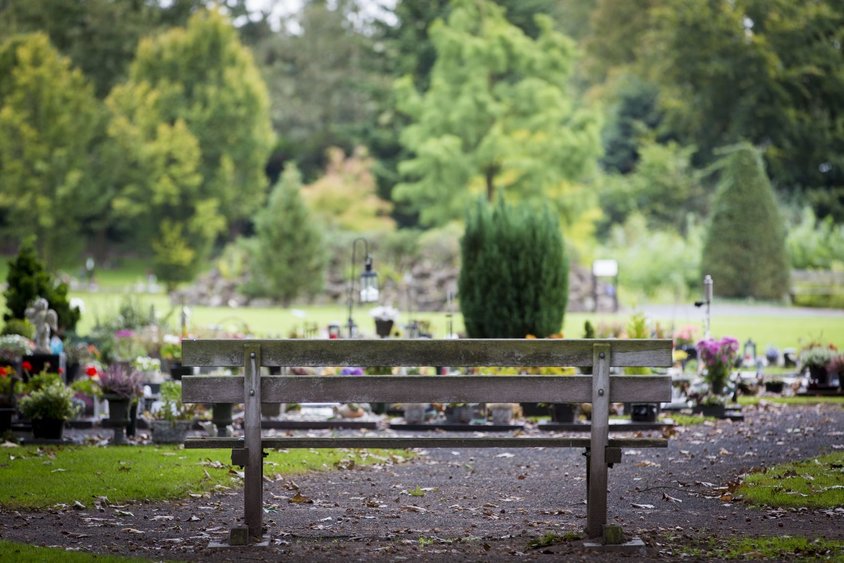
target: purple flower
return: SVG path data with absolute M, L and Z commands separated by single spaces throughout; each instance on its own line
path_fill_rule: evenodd
M 134 336 L 134 332 L 130 329 L 120 329 L 115 332 L 115 337 L 120 338 L 130 338 Z
M 359 367 L 344 367 L 341 371 L 340 375 L 364 375 L 363 369 Z

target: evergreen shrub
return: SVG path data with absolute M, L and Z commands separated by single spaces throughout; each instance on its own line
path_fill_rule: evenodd
M 558 220 L 546 205 L 540 208 L 524 204 L 513 207 L 501 200 L 493 206 L 482 200 L 468 213 L 465 232 L 461 242 L 462 266 L 458 281 L 461 308 L 468 336 L 475 338 L 522 338 L 528 335 L 547 337 L 561 330 L 568 297 L 568 262 Z
M 80 309 L 70 306 L 68 295 L 68 285 L 62 282 L 57 282 L 45 268 L 44 264 L 37 258 L 33 236 L 29 237 L 22 244 L 16 258 L 9 263 L 7 278 L 7 288 L 4 295 L 8 312 L 4 313 L 3 319 L 7 324 L 14 319 L 25 319 L 25 310 L 38 297 L 44 297 L 49 303 L 49 307 L 57 312 L 59 332 L 73 332 L 80 317 Z
M 771 184 L 766 174 L 759 151 L 746 142 L 729 148 L 717 164 L 720 175 L 720 182 L 701 259 L 702 274 L 711 274 L 714 280 L 714 292 L 721 297 L 770 299 L 780 299 L 788 294 L 790 271 L 785 241 L 786 235 L 784 222 L 777 205 Z

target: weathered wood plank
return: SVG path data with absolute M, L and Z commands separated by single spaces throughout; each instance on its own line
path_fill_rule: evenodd
M 606 448 L 609 441 L 608 434 L 609 398 L 615 382 L 611 382 L 609 363 L 609 345 L 599 345 L 594 348 L 594 363 L 592 383 L 592 410 L 590 459 L 588 464 L 587 533 L 589 538 L 601 536 L 607 515 L 607 498 L 608 468 L 606 458 Z
M 261 397 L 264 402 L 546 402 L 592 402 L 592 376 L 364 376 L 360 377 L 338 376 L 263 376 L 261 380 Z M 187 402 L 227 402 L 240 403 L 244 401 L 243 376 L 185 376 L 182 380 L 183 400 Z M 669 376 L 612 376 L 608 399 L 613 402 L 668 402 L 671 398 L 671 381 Z
M 590 438 L 582 437 L 432 437 L 425 436 L 381 437 L 362 437 L 343 436 L 339 437 L 263 437 L 262 448 L 286 449 L 309 448 L 369 448 L 392 449 L 427 448 L 550 448 L 556 447 L 575 448 L 589 448 L 591 443 Z M 243 447 L 244 442 L 242 438 L 190 438 L 185 441 L 185 447 L 193 449 L 226 449 Z M 609 438 L 608 447 L 627 448 L 658 448 L 667 447 L 667 440 L 662 438 Z
M 248 462 L 244 472 L 244 515 L 250 541 L 254 541 L 261 538 L 263 534 L 263 457 L 261 431 L 261 379 L 260 375 L 261 347 L 253 344 L 245 347 L 244 377 L 238 378 L 242 381 L 240 387 L 244 403 L 245 410 L 244 419 L 244 444 L 247 451 Z
M 592 366 L 592 347 L 598 343 L 607 343 L 611 346 L 610 365 L 620 367 L 642 366 L 647 367 L 669 367 L 672 363 L 672 341 L 667 339 L 580 340 L 576 339 L 475 339 L 440 340 L 419 339 L 409 340 L 306 340 L 302 339 L 276 340 L 224 340 L 204 339 L 182 341 L 182 363 L 187 366 L 236 367 L 243 365 L 243 346 L 249 343 L 261 345 L 263 366 L 417 366 L 454 366 L 465 367 L 490 366 Z

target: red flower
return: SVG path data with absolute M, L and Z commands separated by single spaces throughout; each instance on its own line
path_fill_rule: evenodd
M 58 374 L 60 375 L 64 373 L 64 369 L 61 367 L 59 367 L 58 370 Z
M 95 366 L 91 365 L 90 365 L 86 367 L 86 372 L 85 372 L 88 377 L 93 377 L 97 376 L 97 370 Z
M 27 372 L 31 372 L 33 368 L 32 364 L 28 361 L 23 361 L 21 365 L 22 369 Z
M 6 366 L 0 366 L 0 377 L 5 377 L 9 375 L 9 368 Z

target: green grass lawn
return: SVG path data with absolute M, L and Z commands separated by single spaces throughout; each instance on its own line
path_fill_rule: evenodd
M 40 547 L 2 540 L 0 540 L 0 561 L 6 561 L 18 563 L 87 563 L 91 562 L 110 563 L 120 563 L 143 562 L 150 561 L 147 559 L 122 557 L 111 555 L 102 555 L 78 551 L 70 551 L 59 548 Z
M 738 396 L 738 403 L 742 405 L 756 405 L 763 401 L 771 403 L 791 405 L 805 405 L 834 404 L 844 407 L 844 397 L 840 397 L 828 396 L 829 397 L 819 396 L 815 397 L 809 396 L 779 396 L 774 395 L 765 397 L 753 396 Z
M 838 451 L 830 454 L 802 461 L 782 464 L 748 475 L 737 491 L 749 503 L 773 507 L 796 508 L 802 507 L 828 509 L 844 506 L 844 452 Z
M 226 450 L 188 450 L 177 447 L 151 447 L 147 446 L 101 447 L 86 446 L 46 447 L 29 446 L 3 449 L 0 455 L 0 505 L 11 508 L 46 508 L 60 503 L 71 504 L 77 501 L 89 508 L 100 497 L 107 497 L 111 503 L 144 500 L 160 500 L 184 497 L 191 493 L 202 493 L 221 487 L 239 486 L 241 482 L 230 462 L 230 452 Z M 407 457 L 413 454 L 393 451 L 332 449 L 328 450 L 291 450 L 287 452 L 271 451 L 265 462 L 265 475 L 292 475 L 314 470 L 332 469 L 342 462 L 344 466 L 379 463 L 390 459 L 398 460 L 397 455 Z

